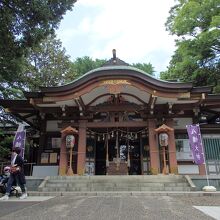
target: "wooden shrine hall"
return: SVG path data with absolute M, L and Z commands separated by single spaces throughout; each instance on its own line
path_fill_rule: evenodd
M 220 95 L 213 95 L 211 87 L 193 87 L 192 83 L 186 83 L 165 81 L 154 78 L 143 71 L 133 67 L 116 57 L 115 52 L 112 58 L 103 66 L 86 73 L 79 78 L 68 84 L 55 87 L 42 87 L 39 92 L 24 92 L 26 100 L 0 100 L 0 104 L 8 111 L 25 121 L 36 130 L 36 133 L 29 137 L 31 145 L 30 156 L 30 162 L 36 162 L 36 169 L 40 172 L 56 168 L 56 175 L 143 175 L 164 173 L 183 174 L 205 174 L 204 164 L 198 166 L 194 164 L 193 158 L 189 146 L 186 125 L 200 123 L 207 154 L 210 160 L 219 158 L 212 158 L 212 140 L 220 144 Z M 167 133 L 167 146 L 161 146 L 159 138 L 160 133 Z M 72 146 L 67 146 L 67 138 L 70 134 L 74 136 L 75 141 Z M 216 152 L 220 152 L 218 144 L 215 148 Z M 67 173 L 71 167 L 73 173 Z

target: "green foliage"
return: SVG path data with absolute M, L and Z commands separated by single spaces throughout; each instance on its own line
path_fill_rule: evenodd
M 22 121 L 21 120 L 10 113 L 5 111 L 5 110 L 1 105 L 0 107 L 0 122 L 2 126 L 3 130 L 7 125 L 16 126 L 17 126 L 18 123 Z M 1 131 L 0 133 L 0 139 L 1 137 Z
M 0 130 L 0 160 L 3 160 L 8 158 L 8 155 L 10 155 L 12 145 L 14 137 L 12 136 L 6 136 L 4 135 L 2 130 Z
M 25 85 L 26 90 L 32 91 L 37 90 L 42 86 L 48 87 L 49 86 L 55 86 L 64 84 L 67 80 L 67 76 L 71 70 L 71 62 L 66 54 L 65 50 L 62 46 L 61 42 L 55 38 L 55 35 L 49 35 L 46 39 L 42 41 L 39 45 L 29 50 L 29 55 L 27 58 L 26 68 L 24 72 L 23 79 L 23 85 Z
M 77 58 L 72 64 L 71 70 L 68 74 L 68 78 L 67 76 L 66 79 L 69 80 L 69 82 L 79 77 L 92 70 L 100 67 L 107 62 L 106 61 L 106 60 L 101 59 L 97 59 L 93 60 L 93 59 L 87 56 L 85 56 L 81 58 Z M 154 71 L 152 64 L 148 63 L 136 63 L 131 65 L 142 70 L 151 75 L 153 75 Z
M 161 79 L 175 79 L 185 81 L 192 81 L 196 86 L 213 85 L 217 88 L 220 77 L 220 64 L 219 60 L 220 56 L 220 6 L 220 0 L 178 0 L 178 4 L 171 9 L 169 18 L 167 20 L 166 26 L 170 33 L 179 37 L 176 42 L 177 49 L 171 59 L 168 71 L 161 73 Z
M 87 56 L 85 56 L 81 58 L 78 58 L 73 62 L 71 67 L 72 69 L 70 73 L 67 78 L 70 82 L 71 81 L 77 78 L 94 69 L 102 66 L 106 61 L 106 60 L 97 59 L 93 60 L 93 59 Z
M 145 72 L 151 75 L 154 75 L 154 68 L 151 63 L 133 63 L 132 66 L 144 71 Z
M 24 97 L 22 90 L 21 91 L 20 86 L 13 85 L 13 88 L 12 86 L 11 88 L 12 84 L 8 85 L 8 84 L 4 86 L 1 86 L 0 84 L 0 89 L 1 93 L 0 98 L 1 96 L 6 98 L 7 97 L 9 99 L 23 99 Z
M 44 1 L 40 0 L 17 1 L 13 0 L 2 0 L 0 3 L 0 64 L 0 69 L 1 95 L 6 99 L 8 96 L 7 88 L 12 88 L 19 89 L 22 85 L 22 74 L 25 62 L 25 58 L 28 53 L 29 48 L 32 48 L 36 46 L 49 35 L 53 33 L 58 26 L 66 11 L 71 10 L 76 0 L 71 0 L 61 1 L 55 0 L 51 1 L 47 0 Z
M 8 161 L 10 159 L 11 151 L 13 145 L 14 137 L 16 135 L 5 135 L 3 131 L 3 130 L 0 129 L 0 161 L 4 161 L 4 160 Z M 30 144 L 28 141 L 28 139 L 26 139 L 25 144 L 25 157 L 27 157 L 29 156 Z

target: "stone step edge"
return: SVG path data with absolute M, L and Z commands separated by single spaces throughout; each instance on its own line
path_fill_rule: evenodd
M 165 191 L 167 192 L 159 191 L 150 192 L 148 191 L 132 191 L 134 192 L 128 191 L 104 191 L 92 192 L 88 191 L 80 192 L 44 192 L 32 191 L 28 191 L 28 195 L 31 196 L 121 196 L 119 195 L 124 196 L 182 196 L 191 197 L 198 196 L 196 197 L 203 196 L 220 196 L 220 191 L 214 192 L 208 192 L 198 191 L 194 192 L 184 191 L 174 191 L 176 192 L 170 191 Z

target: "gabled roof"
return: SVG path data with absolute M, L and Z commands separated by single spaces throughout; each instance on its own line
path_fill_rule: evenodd
M 78 118 L 80 114 L 88 116 L 90 112 L 96 113 L 113 111 L 136 112 L 153 117 L 154 109 L 156 114 L 164 114 L 168 112 L 170 115 L 183 116 L 183 111 L 192 116 L 194 110 L 199 108 L 204 112 L 210 112 L 218 116 L 220 108 L 220 95 L 209 94 L 212 92 L 212 87 L 208 86 L 202 87 L 194 87 L 191 82 L 186 83 L 166 81 L 158 79 L 137 68 L 130 66 L 125 62 L 114 56 L 101 67 L 90 71 L 86 73 L 82 76 L 68 84 L 54 87 L 41 87 L 39 92 L 24 92 L 27 100 L 0 100 L 0 105 L 10 110 L 14 114 L 18 114 L 25 120 L 33 122 L 37 116 L 43 118 L 46 113 L 57 115 L 62 118 L 64 116 Z
M 114 49 L 112 50 L 113 56 L 113 57 L 102 66 L 121 66 L 121 65 L 125 66 L 129 66 L 129 64 L 120 59 L 116 57 L 116 50 Z
M 209 93 L 213 90 L 211 86 L 203 87 L 193 87 L 191 82 L 187 83 L 179 82 L 171 82 L 158 79 L 146 73 L 145 72 L 134 67 L 121 65 L 114 66 L 110 65 L 109 67 L 108 65 L 93 70 L 88 72 L 82 76 L 68 84 L 60 86 L 50 87 L 40 87 L 41 93 L 49 93 L 66 92 L 70 90 L 74 91 L 85 85 L 87 85 L 98 81 L 117 78 L 118 79 L 130 79 L 140 83 L 151 87 L 152 88 L 164 91 L 182 92 Z M 25 95 L 27 97 L 36 97 L 40 94 L 26 92 Z
M 171 92 L 176 92 L 205 93 L 211 93 L 212 89 L 213 88 L 209 86 L 205 87 L 193 87 L 193 84 L 190 82 L 184 83 L 186 82 L 174 82 L 161 80 L 154 77 L 141 70 L 131 66 L 127 63 L 120 59 L 116 57 L 116 51 L 117 50 L 113 49 L 113 57 L 109 60 L 101 67 L 90 71 L 68 84 L 60 86 L 50 87 L 41 87 L 40 89 L 41 91 L 37 93 L 30 93 L 28 92 L 24 95 L 28 98 L 33 98 L 42 97 L 46 94 L 49 95 L 55 93 L 57 96 L 57 93 L 63 93 L 67 94 L 69 90 L 72 93 L 76 92 L 85 87 L 95 83 L 99 81 L 115 79 L 130 80 L 141 84 L 148 87 L 153 90 L 158 90 L 164 92 L 168 91 Z
M 103 67 L 110 66 L 129 66 L 129 64 L 118 58 L 112 58 L 106 62 L 103 66 Z

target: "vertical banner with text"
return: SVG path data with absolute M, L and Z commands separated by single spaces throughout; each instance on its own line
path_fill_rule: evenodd
M 189 142 L 191 149 L 192 153 L 194 157 L 195 164 L 200 165 L 204 163 L 205 161 L 204 156 L 203 145 L 201 135 L 200 128 L 198 124 L 194 125 L 188 125 L 186 126 L 189 138 Z
M 17 147 L 21 148 L 21 153 L 19 154 L 23 157 L 21 158 L 24 158 L 25 142 L 26 136 L 26 131 L 24 127 L 25 126 L 20 124 L 17 130 L 14 138 L 13 145 L 14 148 Z

